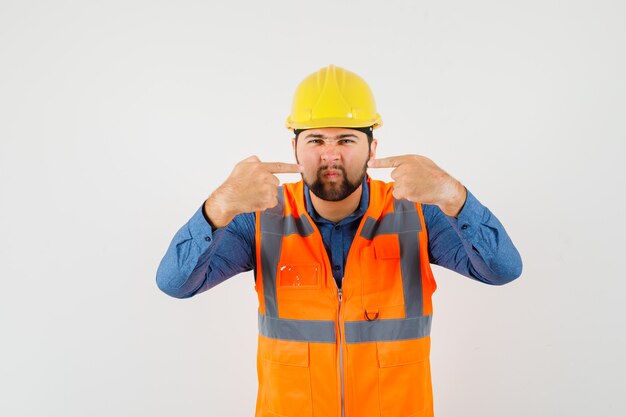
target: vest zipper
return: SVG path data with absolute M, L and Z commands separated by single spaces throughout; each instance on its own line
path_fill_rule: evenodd
M 345 417 L 345 405 L 344 390 L 343 351 L 342 343 L 341 322 L 342 293 L 342 289 L 337 287 L 338 295 L 338 300 L 339 304 L 338 311 L 338 330 L 339 352 L 339 366 L 341 398 L 341 417 Z
M 343 349 L 342 342 L 341 321 L 342 295 L 342 289 L 338 286 L 334 276 L 330 276 L 337 290 L 338 302 L 338 310 L 337 314 L 338 320 L 337 322 L 338 334 L 339 362 L 340 397 L 341 405 L 341 417 L 345 417 L 344 379 L 343 358 Z M 321 236 L 321 233 L 313 220 L 307 215 L 307 217 L 312 225 L 314 230 Z M 327 265 L 331 264 L 326 251 L 322 251 Z

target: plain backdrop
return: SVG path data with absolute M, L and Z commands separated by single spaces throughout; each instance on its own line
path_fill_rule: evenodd
M 364 77 L 373 90 L 385 125 L 377 131 L 379 156 L 413 153 L 426 155 L 466 185 L 502 221 L 524 259 L 523 277 L 504 287 L 489 287 L 438 267 L 432 342 L 432 365 L 437 417 L 626 416 L 624 273 L 624 215 L 626 116 L 626 4 L 622 1 L 202 1 L 0 1 L 0 416 L 252 416 L 256 397 L 256 296 L 251 273 L 239 275 L 192 299 L 178 300 L 161 293 L 155 283 L 156 269 L 173 236 L 229 173 L 236 162 L 254 153 L 266 161 L 292 161 L 290 133 L 283 127 L 295 88 L 305 76 L 332 62 Z M 390 171 L 378 170 L 371 175 L 385 179 Z M 299 179 L 285 174 L 283 182 Z

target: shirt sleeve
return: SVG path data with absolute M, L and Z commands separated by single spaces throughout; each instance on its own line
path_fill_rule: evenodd
M 255 232 L 255 213 L 246 213 L 236 216 L 227 226 L 214 230 L 204 216 L 202 205 L 186 224 L 180 228 L 173 238 L 158 268 L 156 278 L 157 286 L 168 295 L 178 298 L 188 298 L 211 288 L 239 273 L 252 270 L 255 264 L 254 248 Z
M 522 271 L 522 262 L 521 257 L 503 226 L 493 213 L 479 202 L 474 195 L 467 189 L 467 199 L 457 218 L 445 215 L 436 205 L 423 205 L 423 211 L 429 238 L 429 255 L 431 263 L 444 267 L 476 280 L 493 285 L 501 285 L 509 282 L 519 277 Z

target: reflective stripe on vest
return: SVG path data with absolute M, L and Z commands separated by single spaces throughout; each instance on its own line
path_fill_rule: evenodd
M 260 334 L 266 337 L 276 339 L 292 341 L 327 343 L 336 343 L 335 325 L 335 321 L 313 320 L 302 320 L 286 319 L 271 317 L 259 313 L 259 321 L 258 325 Z
M 405 313 L 407 318 L 423 316 L 422 286 L 421 271 L 419 264 L 419 252 L 420 248 L 418 234 L 422 229 L 418 214 L 414 203 L 404 200 L 394 200 L 394 212 L 385 214 L 381 220 L 377 221 L 371 217 L 367 218 L 360 235 L 367 240 L 371 240 L 376 236 L 388 234 L 395 234 L 399 235 L 401 273 L 403 282 Z
M 262 238 L 261 247 L 262 269 L 263 283 L 266 315 L 269 317 L 278 318 L 278 309 L 276 299 L 276 270 L 280 257 L 283 236 L 288 236 L 293 234 L 297 234 L 305 238 L 310 235 L 315 231 L 306 217 L 295 218 L 294 216 L 284 217 L 284 198 L 283 187 L 279 186 L 277 195 L 278 205 L 261 213 L 261 230 Z
M 394 341 L 416 339 L 422 338 L 430 335 L 431 323 L 432 315 L 400 319 L 385 319 L 370 321 L 345 321 L 345 339 L 347 344 L 371 342 Z
M 345 343 L 350 344 L 371 342 L 419 339 L 430 335 L 432 316 L 423 316 L 422 287 L 421 270 L 419 264 L 419 242 L 418 233 L 422 230 L 420 220 L 415 205 L 407 200 L 394 200 L 394 212 L 386 214 L 378 221 L 369 216 L 365 221 L 360 236 L 368 240 L 380 235 L 394 234 L 399 236 L 400 259 L 406 318 L 398 319 L 383 319 L 371 321 L 345 321 Z M 336 343 L 335 322 L 322 320 L 300 320 L 279 318 L 276 293 L 277 268 L 280 257 L 283 237 L 295 234 L 305 238 L 314 233 L 314 229 L 306 216 L 297 218 L 292 215 L 284 217 L 284 195 L 282 185 L 278 190 L 278 205 L 261 213 L 261 261 L 265 307 L 265 315 L 259 313 L 258 322 L 259 332 L 262 336 L 274 339 L 319 343 Z
M 371 321 L 345 321 L 345 343 L 350 344 L 372 342 L 407 340 L 423 338 L 430 335 L 432 315 L 402 319 L 386 319 Z M 321 343 L 336 343 L 335 323 L 331 321 L 315 320 L 301 320 L 274 318 L 259 313 L 259 333 L 265 337 L 282 340 Z

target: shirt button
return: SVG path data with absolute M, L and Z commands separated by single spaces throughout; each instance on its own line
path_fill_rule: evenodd
M 461 227 L 462 230 L 466 230 L 469 226 L 467 224 L 463 224 Z
M 340 268 L 340 266 L 338 265 L 334 265 L 334 268 L 337 272 Z
M 339 230 L 340 228 L 341 227 L 337 225 L 335 226 L 334 227 L 335 230 Z
M 209 242 L 210 240 L 211 242 L 211 237 L 209 236 L 205 236 L 205 241 Z

